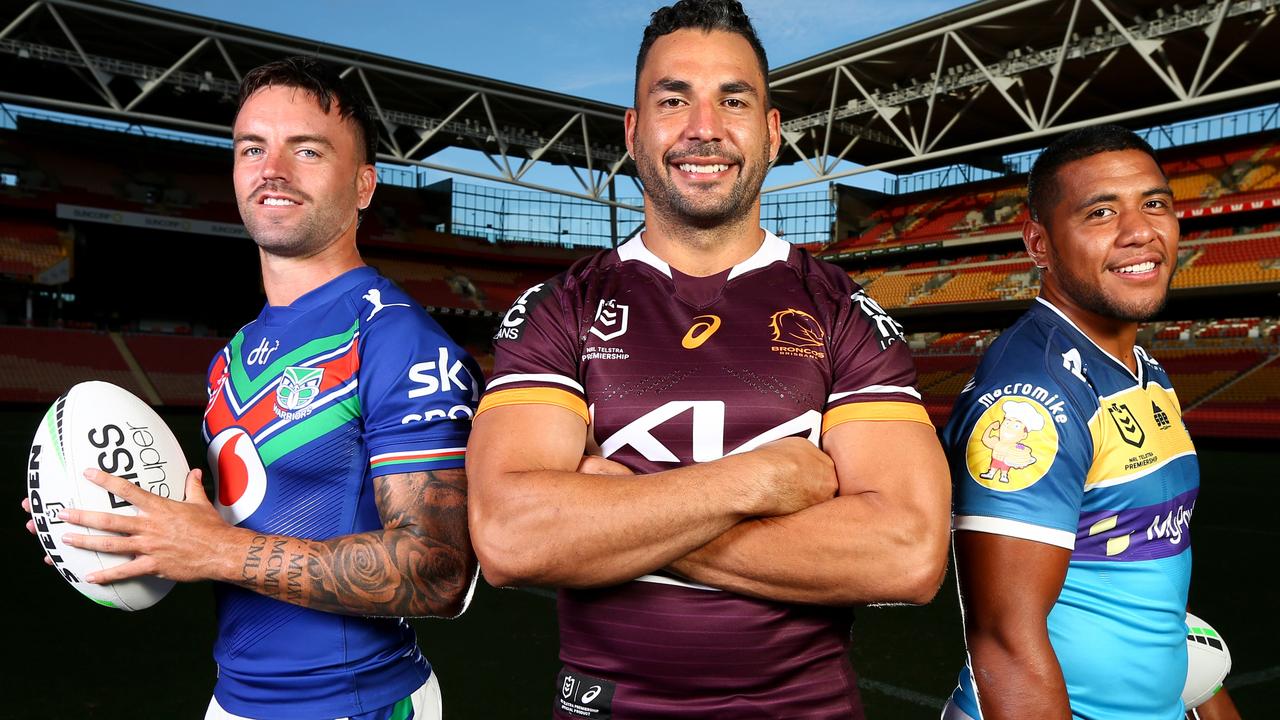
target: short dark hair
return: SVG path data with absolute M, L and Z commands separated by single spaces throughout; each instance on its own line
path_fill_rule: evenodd
M 1136 150 L 1147 154 L 1159 166 L 1154 149 L 1141 137 L 1129 129 L 1116 125 L 1101 125 L 1076 129 L 1063 135 L 1046 147 L 1036 160 L 1028 177 L 1027 202 L 1031 219 L 1041 223 L 1049 214 L 1061 195 L 1057 175 L 1060 168 L 1069 163 L 1106 152 Z
M 377 129 L 367 105 L 363 103 L 334 67 L 313 58 L 302 56 L 292 56 L 256 67 L 245 75 L 240 85 L 237 113 L 254 93 L 269 86 L 275 86 L 299 88 L 311 95 L 327 115 L 336 101 L 340 118 L 352 123 L 357 131 L 357 140 L 364 149 L 364 163 L 375 164 L 378 139 Z
M 749 18 L 738 0 L 679 0 L 672 5 L 660 8 L 652 13 L 650 23 L 645 29 L 636 62 L 637 100 L 639 79 L 651 46 L 659 37 L 684 29 L 699 29 L 705 32 L 722 31 L 737 34 L 746 39 L 756 55 L 762 75 L 765 81 L 763 90 L 767 107 L 771 107 L 768 80 L 769 67 L 766 53 Z

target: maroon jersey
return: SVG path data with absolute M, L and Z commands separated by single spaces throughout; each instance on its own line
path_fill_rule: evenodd
M 850 420 L 908 420 L 930 423 L 914 387 L 915 372 L 899 326 L 842 272 L 768 233 L 754 256 L 723 273 L 702 279 L 681 274 L 650 252 L 639 238 L 581 261 L 561 276 L 528 289 L 505 315 L 495 339 L 495 370 L 478 412 L 502 405 L 540 403 L 567 407 L 588 421 L 590 438 L 602 454 L 641 475 L 712 460 L 788 436 L 804 436 L 817 445 L 824 430 Z M 631 718 L 862 717 L 854 674 L 847 657 L 852 616 L 850 609 L 795 605 L 748 598 L 658 572 L 612 588 L 560 591 L 558 606 L 562 663 L 555 704 L 556 717 Z

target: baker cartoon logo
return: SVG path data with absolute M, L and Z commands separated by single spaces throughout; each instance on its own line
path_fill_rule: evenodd
M 971 433 L 966 452 L 967 465 L 972 478 L 981 485 L 990 489 L 1003 492 L 1017 491 L 1031 486 L 1045 475 L 1056 458 L 1059 442 L 1055 424 L 1047 410 L 1037 402 L 1028 398 L 1007 400 L 992 405 L 980 416 Z

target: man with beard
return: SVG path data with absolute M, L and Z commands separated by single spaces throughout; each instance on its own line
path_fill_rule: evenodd
M 362 261 L 356 246 L 358 219 L 375 192 L 376 129 L 367 110 L 333 69 L 306 58 L 293 58 L 258 67 L 244 77 L 234 131 L 234 187 L 242 218 L 257 246 L 267 303 L 257 320 L 242 328 L 211 364 L 204 428 L 216 489 L 214 504 L 206 498 L 197 469 L 188 476 L 185 503 L 156 497 L 121 479 L 90 470 L 85 476 L 142 510 L 137 518 L 72 510 L 62 520 L 120 535 L 66 535 L 69 545 L 136 556 L 132 561 L 85 578 L 103 584 L 147 573 L 181 581 L 216 580 L 218 677 L 206 719 L 439 718 L 440 687 L 403 616 L 456 616 L 463 610 L 476 574 L 467 528 L 463 452 L 480 377 L 472 362 L 408 296 Z
M 784 717 L 861 718 L 862 711 L 849 658 L 851 605 L 874 602 L 925 603 L 935 595 L 945 569 L 948 497 L 944 456 L 914 385 L 914 369 L 899 326 L 841 272 L 761 229 L 759 187 L 780 146 L 779 116 L 768 100 L 766 55 L 738 1 L 684 0 L 654 13 L 638 55 L 635 107 L 626 112 L 626 141 L 644 185 L 646 231 L 620 247 L 580 261 L 566 273 L 526 291 L 503 318 L 496 337 L 495 376 L 478 412 L 468 456 L 473 540 L 490 583 L 557 587 L 562 667 L 555 689 L 555 717 L 695 718 Z
M 1187 656 L 1185 615 L 1191 566 L 1190 522 L 1199 487 L 1197 456 L 1182 420 L 1179 401 L 1163 368 L 1135 342 L 1139 323 L 1153 318 L 1164 304 L 1178 258 L 1179 228 L 1168 183 L 1148 143 L 1123 127 L 1105 126 L 1069 132 L 1046 148 L 1029 175 L 1024 243 L 1041 274 L 1041 293 L 1031 309 L 993 344 L 957 403 L 943 436 L 951 462 L 955 500 L 954 539 L 969 660 L 943 717 L 948 720 L 1063 719 L 1076 717 L 1148 720 L 1182 718 Z M 1007 469 L 993 474 L 990 433 L 1009 414 L 1020 416 L 1018 446 L 1035 461 L 1005 463 Z M 1201 719 L 1237 717 L 1225 692 L 1199 709 Z

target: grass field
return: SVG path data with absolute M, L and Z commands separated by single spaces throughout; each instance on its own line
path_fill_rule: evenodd
M 210 656 L 214 627 L 212 594 L 207 584 L 179 586 L 161 604 L 141 613 L 125 613 L 100 607 L 79 596 L 43 565 L 37 543 L 23 530 L 22 481 L 14 481 L 1 535 L 15 565 L 5 603 L 10 619 L 10 650 L 5 653 L 7 700 L 0 709 L 0 718 L 201 718 L 209 697 L 216 672 Z M 1280 634 L 1280 616 L 1271 614 L 1280 604 L 1280 526 L 1273 520 L 1280 498 L 1275 468 L 1280 456 L 1275 446 L 1260 442 L 1253 446 L 1215 447 L 1201 442 L 1202 490 L 1194 518 L 1195 572 L 1191 594 L 1192 609 L 1219 629 L 1232 648 L 1235 668 L 1228 684 L 1245 718 L 1273 718 L 1280 703 L 1280 659 L 1274 649 Z M 420 642 L 441 677 L 447 717 L 461 719 L 548 718 L 558 666 L 554 600 L 548 593 L 490 588 L 482 581 L 469 611 L 460 620 L 415 620 Z M 949 577 L 935 602 L 923 608 L 870 608 L 859 611 L 853 654 L 869 716 L 874 719 L 932 720 L 953 686 L 964 652 L 954 581 Z M 0 409 L 0 464 L 21 478 L 31 437 L 41 412 L 35 409 Z M 166 413 L 193 461 L 203 458 L 195 412 Z

